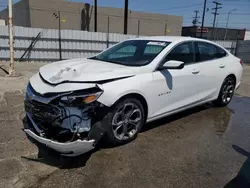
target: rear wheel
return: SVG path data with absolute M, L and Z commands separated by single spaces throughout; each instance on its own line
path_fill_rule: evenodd
M 131 141 L 136 138 L 137 135 L 140 131 L 145 121 L 145 115 L 144 111 L 143 106 L 139 100 L 132 98 L 126 98 L 128 99 L 123 99 L 118 102 L 112 107 L 111 111 L 104 120 L 104 125 L 107 126 L 106 129 L 106 135 L 108 140 L 107 141 L 113 145 L 119 145 L 127 143 Z
M 235 82 L 234 78 L 230 76 L 231 77 L 227 77 L 224 81 L 221 88 L 219 95 L 216 101 L 214 101 L 214 103 L 216 106 L 220 106 L 222 107 L 228 105 L 232 99 L 234 93 L 235 87 Z

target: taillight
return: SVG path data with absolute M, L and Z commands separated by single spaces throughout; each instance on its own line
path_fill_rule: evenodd
M 240 60 L 240 63 L 243 67 L 243 62 L 244 61 Z

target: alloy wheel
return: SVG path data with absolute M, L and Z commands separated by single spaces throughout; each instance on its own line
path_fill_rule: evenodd
M 222 102 L 225 103 L 229 103 L 231 100 L 233 96 L 235 85 L 234 86 L 234 81 L 232 79 L 228 79 L 223 87 L 222 92 Z
M 118 109 L 113 117 L 112 122 L 112 128 L 114 137 L 118 140 L 125 141 L 123 140 L 127 140 L 133 137 L 138 131 L 138 129 L 141 123 L 142 117 L 142 113 L 140 109 L 136 104 L 132 103 L 125 103 L 123 106 Z

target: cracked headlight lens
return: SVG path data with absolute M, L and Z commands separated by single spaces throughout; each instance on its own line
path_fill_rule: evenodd
M 100 91 L 100 92 L 90 94 L 76 95 L 72 94 L 72 95 L 62 97 L 61 100 L 62 101 L 66 103 L 72 103 L 77 102 L 79 105 L 79 103 L 83 103 L 87 104 L 91 103 L 95 101 L 100 97 L 103 92 L 104 91 Z

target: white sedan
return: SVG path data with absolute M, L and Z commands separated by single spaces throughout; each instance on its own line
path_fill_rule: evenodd
M 78 155 L 92 150 L 101 139 L 115 145 L 124 144 L 134 139 L 146 123 L 211 101 L 218 106 L 225 106 L 231 101 L 234 91 L 239 87 L 243 69 L 242 61 L 222 47 L 210 41 L 187 37 L 148 37 L 144 38 L 126 40 L 88 59 L 74 59 L 57 62 L 41 67 L 39 72 L 32 77 L 27 87 L 26 100 L 25 99 L 26 119 L 24 125 L 24 130 L 28 137 L 37 143 L 44 145 L 66 155 Z

